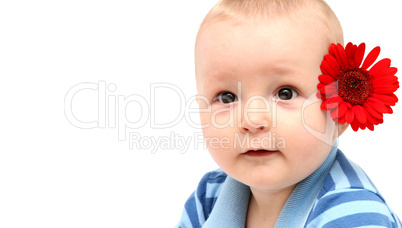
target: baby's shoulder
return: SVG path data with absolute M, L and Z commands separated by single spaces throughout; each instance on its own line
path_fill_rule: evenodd
M 199 183 L 196 191 L 198 199 L 202 201 L 206 198 L 217 198 L 222 187 L 227 177 L 227 174 L 220 169 L 216 169 L 218 170 L 211 171 L 206 173 L 202 178 Z
M 222 187 L 228 175 L 220 169 L 217 170 L 206 173 L 201 179 L 196 190 L 193 192 L 186 202 L 182 217 L 177 227 L 201 227 L 203 223 L 207 220 L 214 206 L 219 194 Z
M 358 189 L 363 189 L 378 195 L 380 195 L 377 189 L 373 183 L 360 166 L 359 166 L 345 156 L 342 151 L 338 150 L 335 160 L 324 182 L 324 185 L 318 197 L 319 198 L 326 194 L 337 190 Z
M 402 227 L 399 219 L 389 207 L 380 194 L 366 189 L 358 188 L 341 188 L 328 192 L 317 199 L 307 221 L 308 227 L 353 227 L 372 226 L 374 225 L 384 227 Z
M 366 174 L 358 165 L 346 158 L 342 152 L 338 151 L 336 159 L 325 180 L 324 185 L 317 198 L 309 217 L 308 227 L 321 227 L 325 225 L 329 227 L 335 227 L 375 225 L 390 227 L 401 227 L 400 221 L 392 211 L 374 185 Z

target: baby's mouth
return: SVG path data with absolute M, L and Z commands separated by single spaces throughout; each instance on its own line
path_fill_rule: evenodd
M 278 150 L 273 150 L 259 149 L 255 150 L 254 149 L 250 150 L 245 151 L 247 152 L 242 153 L 247 156 L 254 157 L 259 157 L 268 156 L 273 154 L 279 152 Z

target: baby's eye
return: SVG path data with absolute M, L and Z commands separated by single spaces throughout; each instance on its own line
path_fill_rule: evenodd
M 217 100 L 222 103 L 229 104 L 227 103 L 232 103 L 238 100 L 237 96 L 234 94 L 230 92 L 226 91 L 222 92 L 221 92 L 213 99 L 216 100 Z
M 289 100 L 294 98 L 298 96 L 298 94 L 294 89 L 290 88 L 283 88 L 278 91 L 278 92 L 275 96 L 275 98 L 282 100 Z

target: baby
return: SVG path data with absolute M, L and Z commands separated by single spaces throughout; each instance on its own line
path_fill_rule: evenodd
M 231 227 L 360 227 L 364 226 L 401 227 L 401 223 L 360 167 L 348 160 L 337 147 L 337 139 L 350 125 L 344 121 L 334 122 L 328 111 L 321 109 L 321 99 L 317 98 L 318 76 L 322 74 L 320 66 L 332 43 L 343 43 L 343 33 L 339 20 L 323 0 L 221 0 L 208 14 L 201 25 L 196 41 L 195 56 L 196 79 L 201 120 L 205 140 L 208 150 L 221 169 L 205 174 L 197 189 L 186 202 L 182 217 L 177 227 Z

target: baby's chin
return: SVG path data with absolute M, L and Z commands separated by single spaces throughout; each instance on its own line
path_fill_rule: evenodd
M 230 172 L 228 175 L 240 182 L 248 186 L 252 189 L 254 189 L 274 191 L 291 188 L 294 188 L 300 180 L 294 178 L 290 178 L 284 173 L 275 172 L 274 170 L 270 170 L 266 168 L 257 169 L 249 170 L 245 173 L 237 174 L 230 175 Z M 305 178 L 299 177 L 303 180 Z
M 250 187 L 251 190 L 265 191 L 270 192 L 278 192 L 291 189 L 292 192 L 294 188 L 295 188 L 298 182 L 294 183 L 287 180 L 285 181 L 276 180 L 268 179 L 267 178 L 263 179 L 257 178 L 258 179 L 247 180 L 244 184 Z

